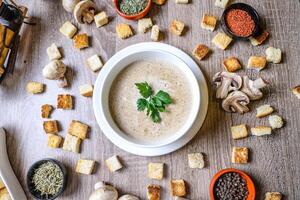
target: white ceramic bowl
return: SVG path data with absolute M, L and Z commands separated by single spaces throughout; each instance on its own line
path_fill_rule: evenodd
M 105 127 L 104 134 L 115 144 L 123 149 L 122 146 L 132 146 L 142 148 L 155 148 L 168 145 L 180 139 L 190 130 L 196 119 L 200 108 L 200 91 L 198 82 L 190 68 L 177 56 L 169 52 L 158 49 L 139 49 L 128 52 L 121 51 L 124 53 L 118 53 L 111 58 L 104 66 L 99 75 L 95 84 L 93 99 L 94 109 L 95 114 L 100 127 Z M 158 142 L 142 142 L 135 139 L 120 130 L 112 118 L 109 107 L 109 97 L 110 89 L 114 80 L 121 71 L 130 64 L 136 61 L 143 60 L 148 60 L 152 58 L 158 58 L 162 60 L 166 60 L 176 66 L 188 80 L 192 95 L 191 109 L 186 122 L 178 131 L 171 136 Z

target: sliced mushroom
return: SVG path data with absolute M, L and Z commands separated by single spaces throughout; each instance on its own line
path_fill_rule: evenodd
M 230 112 L 237 112 L 241 114 L 245 113 L 249 111 L 249 109 L 247 106 L 250 102 L 250 100 L 248 96 L 244 93 L 240 91 L 233 91 L 233 92 L 229 94 L 227 98 L 223 100 L 222 105 L 222 107 L 225 111 Z
M 213 82 L 216 84 L 217 88 L 216 94 L 216 98 L 222 99 L 226 98 L 229 92 L 237 90 L 241 88 L 242 84 L 242 77 L 234 73 L 226 72 L 218 72 L 213 78 Z
M 74 9 L 74 16 L 77 22 L 80 23 L 91 23 L 93 21 L 95 12 L 96 10 L 96 5 L 90 0 L 84 0 L 76 4 L 76 5 Z
M 49 63 L 43 68 L 43 72 L 42 72 L 44 77 L 51 80 L 56 80 L 60 79 L 64 77 L 66 71 L 66 67 L 64 63 L 60 60 L 54 60 Z
M 243 76 L 243 85 L 241 89 L 241 91 L 248 95 L 249 99 L 252 100 L 257 100 L 262 98 L 263 97 L 263 93 L 259 90 L 263 88 L 267 85 L 267 82 L 261 78 L 259 78 L 253 81 L 247 76 Z
M 80 0 L 62 0 L 62 4 L 64 9 L 68 12 L 72 13 L 76 5 Z
M 111 185 L 107 185 L 103 182 L 98 182 L 100 183 L 96 183 L 94 187 L 95 189 L 95 191 L 90 195 L 89 200 L 117 200 L 118 198 L 118 193 L 116 189 L 112 186 Z
M 139 198 L 135 196 L 126 194 L 126 195 L 121 196 L 118 200 L 139 200 Z

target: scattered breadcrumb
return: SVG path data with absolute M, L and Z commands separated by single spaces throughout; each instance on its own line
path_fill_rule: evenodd
M 222 8 L 226 8 L 229 2 L 229 0 L 216 0 L 215 2 L 215 6 Z
M 71 22 L 67 21 L 66 21 L 59 30 L 61 33 L 69 38 L 72 38 L 75 34 L 77 31 L 76 25 L 75 27 Z
M 266 49 L 266 53 L 267 57 L 266 58 L 268 62 L 276 63 L 277 64 L 281 62 L 282 57 L 282 53 L 280 49 L 278 48 L 270 47 Z
M 92 97 L 93 95 L 93 85 L 89 84 L 85 84 L 80 86 L 79 87 L 79 91 L 82 96 L 87 97 Z
M 87 34 L 83 33 L 84 34 L 79 34 L 75 35 L 73 39 L 74 45 L 75 48 L 77 49 L 81 49 L 89 47 L 89 36 Z
M 59 109 L 63 109 L 68 110 L 73 109 L 73 97 L 69 94 L 59 94 L 57 97 L 57 108 Z
M 148 178 L 153 179 L 162 180 L 164 175 L 164 163 L 149 163 L 148 166 Z
M 256 126 L 258 127 L 251 128 L 251 134 L 257 136 L 261 136 L 268 135 L 272 134 L 272 128 L 267 126 Z
M 277 192 L 267 192 L 265 195 L 265 200 L 281 200 L 282 198 L 282 197 L 281 193 Z
M 139 19 L 138 22 L 138 32 L 140 33 L 144 33 L 148 31 L 153 25 L 151 18 L 141 18 L 143 19 Z
M 160 187 L 159 185 L 151 184 L 147 186 L 147 194 L 148 200 L 160 200 Z
M 151 34 L 151 39 L 154 41 L 159 41 L 160 32 L 159 27 L 158 25 L 154 25 L 153 27 L 152 25 Z
M 204 157 L 202 153 L 192 153 L 188 154 L 188 161 L 189 167 L 194 169 L 196 168 L 200 169 L 204 168 L 205 164 L 204 159 Z
M 266 105 L 261 105 L 260 107 L 256 108 L 257 112 L 256 116 L 257 118 L 261 118 L 269 115 L 274 111 L 273 107 L 272 107 L 268 104 L 264 104 Z
M 234 72 L 240 69 L 241 69 L 241 65 L 239 61 L 236 57 L 229 57 L 231 58 L 227 58 L 223 61 L 223 65 L 225 69 L 229 72 Z
M 262 56 L 251 56 L 248 61 L 248 63 L 247 67 L 250 69 L 255 69 L 255 70 L 259 71 L 265 68 L 267 63 L 266 57 Z
M 212 41 L 213 45 L 214 44 L 219 48 L 223 50 L 225 50 L 229 45 L 232 41 L 232 38 L 231 37 L 224 33 L 219 32 L 219 33 L 216 34 Z
M 48 140 L 47 145 L 49 146 L 47 147 L 54 148 L 60 148 L 61 143 L 63 139 L 62 137 L 55 134 L 47 134 Z
M 188 4 L 189 2 L 189 0 L 176 0 L 174 1 L 178 4 Z
M 201 27 L 204 29 L 211 30 L 209 31 L 214 31 L 215 28 L 217 23 L 217 17 L 213 16 L 214 15 L 205 14 L 204 15 L 201 22 Z
M 176 35 L 181 36 L 185 27 L 185 24 L 182 22 L 178 20 L 173 20 L 170 26 L 170 31 Z
M 52 106 L 48 104 L 45 104 L 41 106 L 41 117 L 44 118 L 49 118 L 51 113 L 53 109 L 53 107 Z
M 231 128 L 232 138 L 235 139 L 241 139 L 247 137 L 248 137 L 248 132 L 246 124 L 242 124 L 240 125 L 232 126 Z
M 111 172 L 114 172 L 123 168 L 123 166 L 120 161 L 117 155 L 115 155 L 111 157 L 106 160 L 105 161 L 106 165 Z
M 249 153 L 249 149 L 246 147 L 233 147 L 232 154 L 232 163 L 241 164 L 243 164 L 248 163 Z
M 130 25 L 122 23 L 120 25 L 119 23 L 116 27 L 116 30 L 117 34 L 120 39 L 125 39 L 133 35 L 132 29 L 131 29 Z
M 62 57 L 60 52 L 58 48 L 55 43 L 52 43 L 51 46 L 50 45 L 47 49 L 47 53 L 49 58 L 49 60 L 53 60 L 60 59 Z
M 269 31 L 268 33 L 265 29 L 265 31 L 263 31 L 260 35 L 253 37 L 250 38 L 250 41 L 253 46 L 257 46 L 262 44 L 269 36 Z
M 76 170 L 74 170 L 78 173 L 89 175 L 93 173 L 96 163 L 97 162 L 93 160 L 89 160 L 82 159 L 78 160 L 76 167 Z
M 282 117 L 278 115 L 272 115 L 270 116 L 269 116 L 268 120 L 270 125 L 272 128 L 273 129 L 277 129 L 282 128 L 284 123 Z
M 93 72 L 97 72 L 99 70 L 103 67 L 103 64 L 100 58 L 97 54 L 96 54 L 92 56 L 87 59 L 86 62 L 88 66 Z
M 67 134 L 64 141 L 63 145 L 63 149 L 67 151 L 70 151 L 75 153 L 79 153 L 80 151 L 81 139 L 75 136 L 73 136 L 69 134 Z
M 201 60 L 206 57 L 206 56 L 209 52 L 210 50 L 207 46 L 202 44 L 198 44 L 194 49 L 193 51 L 193 55 L 199 60 Z
M 43 122 L 43 126 L 45 133 L 50 134 L 54 134 L 58 133 L 58 125 L 56 120 L 52 120 L 48 121 L 45 121 Z
M 94 16 L 94 20 L 97 28 L 101 27 L 107 24 L 108 22 L 108 18 L 106 14 L 106 12 L 102 11 L 104 12 L 101 12 Z
M 185 181 L 182 179 L 178 179 L 180 180 L 171 180 L 170 182 L 171 188 L 171 192 L 172 196 L 185 196 L 186 194 L 186 190 Z
M 292 89 L 293 94 L 299 99 L 300 99 L 300 85 L 295 87 Z
M 27 83 L 26 88 L 27 92 L 31 94 L 38 94 L 43 92 L 44 90 L 44 84 L 39 82 L 37 82 L 31 81 Z

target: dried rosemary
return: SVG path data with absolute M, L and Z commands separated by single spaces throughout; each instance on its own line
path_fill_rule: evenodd
M 128 15 L 134 15 L 139 13 L 145 9 L 147 5 L 149 0 L 119 0 L 119 8 L 121 11 L 122 12 Z
M 34 172 L 34 174 L 32 180 L 33 185 L 34 183 L 35 191 L 40 192 L 41 195 L 44 196 L 48 197 L 48 195 L 53 195 L 58 194 L 58 193 L 61 189 L 63 186 L 63 174 L 59 166 L 58 165 L 51 162 L 46 162 L 38 167 Z

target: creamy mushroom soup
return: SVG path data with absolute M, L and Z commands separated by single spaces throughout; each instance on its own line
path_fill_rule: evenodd
M 128 66 L 118 74 L 111 87 L 109 98 L 111 115 L 120 130 L 137 140 L 145 142 L 155 142 L 159 140 L 167 138 L 176 132 L 185 124 L 190 112 L 192 100 L 189 82 L 185 76 L 177 67 L 170 63 L 162 60 L 149 61 L 136 61 Z M 138 111 L 136 103 L 141 96 L 135 85 L 135 83 L 147 81 L 155 93 L 161 90 L 169 93 L 174 103 L 166 106 L 167 112 L 160 113 L 161 118 L 161 122 L 155 123 L 143 112 Z

